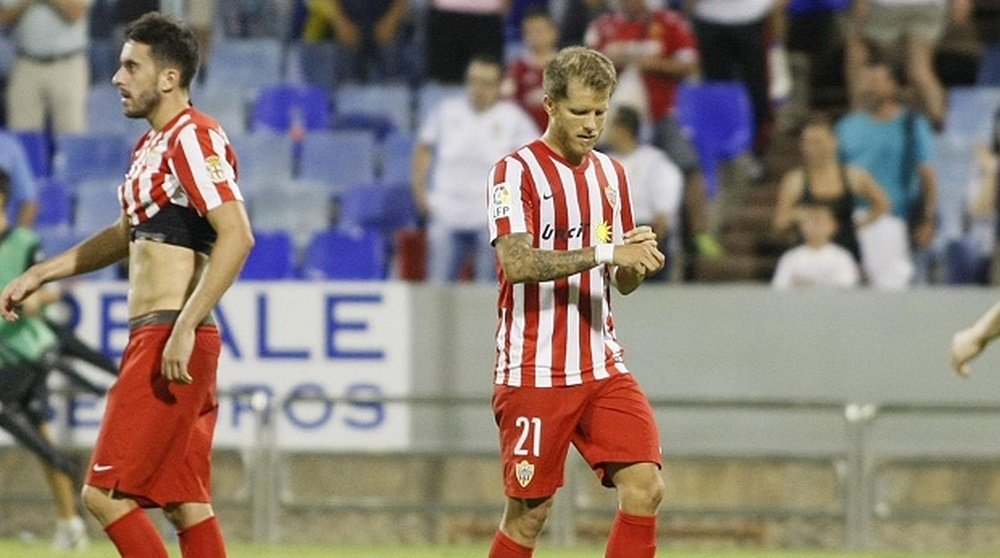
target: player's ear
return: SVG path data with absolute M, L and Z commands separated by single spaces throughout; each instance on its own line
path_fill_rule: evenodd
M 180 84 L 180 72 L 174 68 L 165 68 L 160 74 L 159 87 L 162 92 L 169 92 L 178 88 Z
M 547 115 L 551 117 L 555 114 L 555 103 L 551 97 L 547 94 L 544 93 L 542 103 L 543 107 Z

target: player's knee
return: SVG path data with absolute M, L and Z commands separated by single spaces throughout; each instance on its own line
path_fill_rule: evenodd
M 528 541 L 534 541 L 540 534 L 544 526 L 553 503 L 551 498 L 536 506 L 531 507 L 523 512 L 515 519 L 506 522 L 505 530 L 517 540 Z
M 97 515 L 104 509 L 104 505 L 107 498 L 103 491 L 94 487 L 88 485 L 84 485 L 81 491 L 81 500 L 85 508 L 93 514 Z
M 644 515 L 652 515 L 656 513 L 664 497 L 665 487 L 661 477 L 658 473 L 644 476 L 637 481 L 620 488 L 623 508 Z

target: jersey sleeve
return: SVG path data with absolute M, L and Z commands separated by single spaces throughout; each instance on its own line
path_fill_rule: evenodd
M 236 181 L 236 155 L 223 134 L 213 129 L 197 125 L 191 125 L 180 131 L 170 154 L 169 165 L 182 186 L 192 205 L 200 215 L 204 215 L 225 203 L 231 201 L 243 201 L 242 195 Z
M 618 203 L 616 219 L 620 222 L 622 234 L 635 228 L 634 214 L 628 177 L 625 168 L 619 161 L 612 159 L 615 172 L 618 178 L 618 189 L 619 203 Z M 623 242 L 623 238 L 617 238 L 618 227 L 614 227 L 615 233 L 614 243 L 619 243 Z
M 491 244 L 501 237 L 512 233 L 535 233 L 535 225 L 533 221 L 533 198 L 530 194 L 530 178 L 525 174 L 523 166 L 516 158 L 508 156 L 500 161 L 491 169 L 487 183 L 488 193 L 488 216 L 490 239 Z

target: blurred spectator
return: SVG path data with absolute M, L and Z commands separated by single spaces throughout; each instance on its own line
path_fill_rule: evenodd
M 678 245 L 679 219 L 683 188 L 683 178 L 679 168 L 669 160 L 665 153 L 656 147 L 642 142 L 640 136 L 642 122 L 639 113 L 631 107 L 621 107 L 615 113 L 607 134 L 607 140 L 612 152 L 624 167 L 627 173 L 635 224 L 651 226 L 659 242 L 660 251 L 667 256 L 667 266 L 656 275 L 655 279 L 664 280 L 669 277 L 669 270 L 679 250 L 673 248 Z
M 859 201 L 864 201 L 868 209 L 857 223 L 857 227 L 863 227 L 890 211 L 888 198 L 869 173 L 863 169 L 838 162 L 837 158 L 838 142 L 830 120 L 825 115 L 817 114 L 807 119 L 800 129 L 800 148 L 804 165 L 786 173 L 782 181 L 774 219 L 774 228 L 779 235 L 791 231 L 801 216 L 795 212 L 802 204 L 825 203 L 831 208 L 838 225 L 833 241 L 847 250 L 860 262 L 861 256 L 856 231 L 854 214 Z
M 714 81 L 738 80 L 743 82 L 750 93 L 754 111 L 756 136 L 755 149 L 759 155 L 766 146 L 770 121 L 770 113 L 767 42 L 767 26 L 773 10 L 782 8 L 785 3 L 778 0 L 686 0 L 690 8 L 699 45 L 702 76 L 705 80 Z
M 834 214 L 834 209 L 822 202 L 811 201 L 799 204 L 796 209 L 799 228 L 804 243 L 784 253 L 779 260 L 772 281 L 772 287 L 781 290 L 821 287 L 834 288 L 853 287 L 859 285 L 860 273 L 857 263 L 849 251 L 832 241 L 838 229 L 837 219 Z
M 861 98 L 860 69 L 877 49 L 880 56 L 886 56 L 900 44 L 905 50 L 905 66 L 908 78 L 915 86 L 921 102 L 922 109 L 937 127 L 943 125 L 945 113 L 945 92 L 934 70 L 934 55 L 935 47 L 946 27 L 948 15 L 948 0 L 855 0 L 848 34 L 845 71 L 852 108 L 858 108 L 863 102 Z M 952 0 L 954 14 L 966 19 L 970 10 L 970 0 Z
M 318 42 L 332 38 L 335 48 L 335 83 L 377 81 L 404 77 L 407 71 L 403 53 L 406 46 L 407 37 L 404 28 L 407 12 L 407 0 L 307 0 L 308 12 L 302 35 L 305 42 Z
M 951 284 L 970 284 L 989 285 L 992 280 L 992 269 L 997 237 L 997 176 L 999 165 L 995 142 L 992 149 L 984 146 L 976 147 L 977 173 L 968 186 L 963 233 L 961 237 L 949 243 L 946 248 L 947 264 L 947 272 L 946 281 Z
M 544 94 L 542 86 L 543 71 L 546 64 L 556 56 L 558 41 L 558 29 L 548 12 L 543 9 L 535 9 L 526 13 L 522 20 L 522 31 L 525 53 L 509 64 L 507 70 L 507 77 L 504 84 L 505 93 L 518 103 L 535 121 L 540 130 L 545 130 L 548 123 L 548 117 L 542 102 Z
M 929 282 L 931 258 L 930 249 L 936 230 L 937 194 L 936 173 L 932 163 L 933 149 L 933 134 L 929 121 L 916 111 L 902 105 L 900 101 L 900 74 L 885 62 L 875 61 L 864 66 L 859 77 L 859 92 L 860 108 L 842 118 L 836 128 L 840 146 L 840 158 L 844 162 L 867 170 L 884 190 L 891 203 L 892 214 L 906 222 L 912 245 L 917 283 Z
M 216 0 L 187 0 L 185 16 L 188 24 L 192 31 L 198 44 L 199 52 L 199 71 L 196 77 L 200 83 L 204 83 L 208 69 L 208 64 L 211 58 L 212 40 L 216 14 Z
M 846 14 L 850 7 L 852 0 L 790 0 L 786 11 L 788 20 L 785 43 L 788 52 L 804 54 L 808 64 L 804 78 L 811 88 L 818 86 L 836 86 L 838 91 L 842 88 L 844 79 L 843 68 L 844 30 L 847 23 Z M 816 96 L 811 96 L 804 101 L 809 106 L 816 106 Z
M 7 90 L 7 123 L 10 128 L 20 130 L 44 130 L 48 118 L 55 133 L 83 133 L 86 128 L 86 110 L 90 76 L 88 53 L 89 36 L 87 16 L 92 0 L 64 0 L 44 2 L 32 0 L 0 0 L 0 26 L 11 28 L 17 53 Z
M 294 3 L 287 0 L 221 0 L 217 6 L 226 35 L 234 37 L 248 38 L 253 37 L 265 37 L 282 38 L 289 34 L 288 27 L 291 21 L 294 10 Z M 201 0 L 190 0 L 197 3 Z
M 500 92 L 503 71 L 499 60 L 478 56 L 469 63 L 466 80 L 467 94 L 446 99 L 433 109 L 420 130 L 413 157 L 412 178 L 414 199 L 419 213 L 429 220 L 427 245 L 429 254 L 428 278 L 435 281 L 452 281 L 457 280 L 466 258 L 474 259 L 474 277 L 480 281 L 495 279 L 494 251 L 488 240 L 488 227 L 484 226 L 483 208 L 487 204 L 484 180 L 493 164 L 505 154 L 533 140 L 539 133 L 533 122 L 515 103 L 501 99 Z
M 509 8 L 509 0 L 430 0 L 430 7 L 427 20 L 426 59 L 427 78 L 444 83 L 458 83 L 462 81 L 469 63 L 476 55 L 483 55 L 503 61 L 504 45 L 504 18 Z
M 32 228 L 37 214 L 38 206 L 36 185 L 28 157 L 21 143 L 14 135 L 4 131 L 0 131 L 0 168 L 6 175 L 4 180 L 9 180 L 9 195 L 5 196 L 5 204 L 6 218 L 11 222 L 23 228 Z
M 619 83 L 613 99 L 622 104 L 632 104 L 654 125 L 654 141 L 682 171 L 685 176 L 683 222 L 683 242 L 686 253 L 696 252 L 705 257 L 719 257 L 722 253 L 722 248 L 708 230 L 704 177 L 701 171 L 697 152 L 673 114 L 678 83 L 697 72 L 698 53 L 694 37 L 686 21 L 679 13 L 665 9 L 650 10 L 647 0 L 620 0 L 617 10 L 597 17 L 588 29 L 586 41 L 588 45 L 606 54 L 619 68 Z M 694 258 L 689 258 L 689 263 L 694 264 Z

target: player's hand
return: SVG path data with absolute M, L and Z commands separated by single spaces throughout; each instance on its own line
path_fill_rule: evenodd
M 195 342 L 195 330 L 175 327 L 167 341 L 162 354 L 161 372 L 168 382 L 186 384 L 191 384 L 193 380 L 188 371 L 188 366 Z
M 968 377 L 971 373 L 969 362 L 981 352 L 985 346 L 986 342 L 985 338 L 974 328 L 968 328 L 958 332 L 953 337 L 951 345 L 951 356 L 952 366 L 959 375 L 963 377 Z
M 657 236 L 650 226 L 643 225 L 635 228 L 625 233 L 624 238 L 625 244 L 638 244 L 649 243 L 657 247 Z
M 654 243 L 642 242 L 644 243 L 630 243 L 615 246 L 614 251 L 613 264 L 625 268 L 640 277 L 657 273 L 665 264 L 665 257 L 659 250 Z
M 40 288 L 41 284 L 41 280 L 30 269 L 9 283 L 0 294 L 0 315 L 6 320 L 12 322 L 20 317 L 17 311 L 17 307 L 28 297 Z

